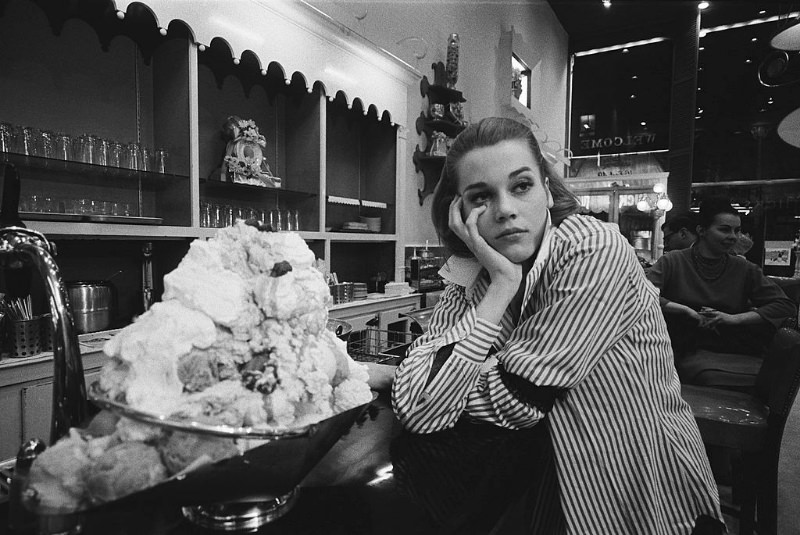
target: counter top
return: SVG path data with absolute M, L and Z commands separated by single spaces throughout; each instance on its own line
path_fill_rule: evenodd
M 515 507 L 542 469 L 542 452 L 546 451 L 546 427 L 524 431 L 512 431 L 487 425 L 461 422 L 454 429 L 428 435 L 415 435 L 404 431 L 392 413 L 388 392 L 383 391 L 368 409 L 366 420 L 356 424 L 335 445 L 303 481 L 296 504 L 285 516 L 261 528 L 258 532 L 267 535 L 342 535 L 462 533 L 488 534 L 500 523 L 495 533 L 520 533 L 522 517 Z M 158 534 L 176 535 L 215 533 L 193 525 L 183 518 L 178 505 L 133 502 L 121 507 L 107 506 L 101 511 L 85 514 L 82 532 L 87 535 Z M 8 503 L 0 505 L 0 526 L 8 525 L 9 507 Z M 13 533 L 28 534 L 29 530 L 17 529 Z

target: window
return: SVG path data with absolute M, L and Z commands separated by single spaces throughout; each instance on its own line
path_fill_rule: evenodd
M 516 54 L 512 54 L 512 93 L 517 100 L 523 105 L 529 109 L 531 105 L 530 96 L 530 87 L 531 71 L 520 59 Z

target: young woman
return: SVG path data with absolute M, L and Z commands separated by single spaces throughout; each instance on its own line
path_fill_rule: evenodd
M 668 326 L 679 371 L 683 356 L 698 349 L 706 349 L 719 352 L 761 355 L 779 326 L 785 319 L 796 313 L 795 306 L 778 285 L 762 274 L 758 266 L 731 252 L 741 237 L 741 217 L 726 199 L 710 198 L 701 204 L 698 227 L 699 237 L 693 247 L 663 255 L 649 271 L 648 277 L 660 291 L 660 302 Z
M 578 203 L 544 159 L 530 129 L 510 119 L 489 118 L 472 125 L 459 135 L 450 151 L 432 203 L 433 220 L 443 242 L 453 253 L 442 273 L 449 283 L 432 316 L 428 332 L 417 340 L 397 371 L 392 391 L 394 412 L 408 430 L 425 434 L 452 427 L 462 417 L 510 428 L 529 428 L 547 419 L 555 458 L 557 489 L 554 482 L 538 496 L 558 498 L 553 511 L 538 503 L 530 533 L 690 534 L 710 520 L 715 530 L 721 527 L 718 495 L 694 418 L 681 395 L 656 289 L 647 281 L 632 248 L 618 232 L 591 217 L 577 215 Z

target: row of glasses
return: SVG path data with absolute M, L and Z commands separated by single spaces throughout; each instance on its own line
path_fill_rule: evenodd
M 200 208 L 200 227 L 219 228 L 230 226 L 240 219 L 253 219 L 269 225 L 276 231 L 301 231 L 300 218 L 300 211 L 296 209 L 292 210 L 265 210 L 249 206 L 241 206 L 226 204 L 211 203 L 203 201 Z
M 60 198 L 37 194 L 31 194 L 20 198 L 19 212 L 40 213 L 65 214 L 96 215 L 109 215 L 131 217 L 137 216 L 138 210 L 136 203 L 114 201 L 86 198 Z
M 241 219 L 254 219 L 262 222 L 268 219 L 268 212 L 254 207 L 212 203 L 202 201 L 200 208 L 200 227 L 219 228 L 233 225 L 236 220 Z
M 3 122 L 0 126 L 0 152 L 11 152 L 31 156 L 36 156 L 67 161 L 75 161 L 90 164 L 163 173 L 168 173 L 169 152 L 166 148 L 153 149 L 135 142 L 125 143 L 110 139 L 105 139 L 90 133 L 84 133 L 74 138 L 68 134 Z

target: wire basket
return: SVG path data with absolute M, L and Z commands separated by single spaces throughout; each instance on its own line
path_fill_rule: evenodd
M 369 327 L 365 330 L 352 332 L 348 342 L 348 352 L 354 360 L 364 362 L 374 362 L 384 364 L 398 364 L 405 356 L 410 344 L 420 335 L 409 331 L 385 330 Z

